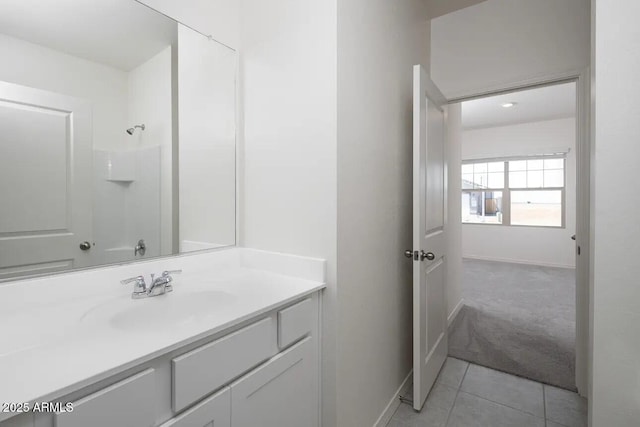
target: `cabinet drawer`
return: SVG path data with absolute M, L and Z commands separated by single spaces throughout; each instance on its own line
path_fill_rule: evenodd
M 267 318 L 242 329 L 211 343 L 198 348 L 172 360 L 173 392 L 172 406 L 174 411 L 178 412 L 208 394 L 224 385 L 239 375 L 271 357 L 275 349 L 272 331 L 272 320 Z
M 73 411 L 65 413 L 55 413 L 54 418 L 56 427 L 111 427 L 115 426 L 128 427 L 140 427 L 151 426 L 155 424 L 156 409 L 154 400 L 155 378 L 153 369 L 148 369 L 142 372 L 74 402 Z
M 311 299 L 307 299 L 278 312 L 278 345 L 281 350 L 311 332 L 314 324 L 312 305 Z
M 204 426 L 227 427 L 231 427 L 231 394 L 228 386 L 220 392 L 198 404 L 181 415 L 161 425 L 160 427 L 200 427 Z

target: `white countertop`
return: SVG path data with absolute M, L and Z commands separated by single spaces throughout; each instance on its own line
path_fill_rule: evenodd
M 0 285 L 0 319 L 3 335 L 0 339 L 0 402 L 30 402 L 51 400 L 210 335 L 214 334 L 284 304 L 324 288 L 324 261 L 320 260 L 241 248 L 230 249 L 71 273 L 31 280 L 18 281 Z M 123 286 L 118 281 L 132 276 L 183 268 L 183 275 L 174 276 L 173 292 L 161 296 L 138 300 L 130 299 L 133 285 Z M 0 413 L 0 422 L 16 414 Z M 193 313 L 184 310 L 196 305 Z M 149 317 L 140 320 L 139 313 Z M 208 310 L 209 302 L 214 308 Z

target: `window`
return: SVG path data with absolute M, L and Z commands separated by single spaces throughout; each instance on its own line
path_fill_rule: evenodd
M 524 158 L 497 159 L 489 161 L 478 161 L 462 162 L 462 223 L 531 226 L 564 227 L 565 173 L 565 156 L 550 155 Z
M 503 193 L 505 185 L 505 161 L 499 162 L 490 162 L 466 163 L 462 165 L 462 222 L 501 224 L 503 219 L 502 211 L 503 197 Z

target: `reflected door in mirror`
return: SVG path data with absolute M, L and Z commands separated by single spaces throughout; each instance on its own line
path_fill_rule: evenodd
M 91 265 L 91 250 L 81 250 L 80 243 L 92 240 L 91 207 L 91 165 L 92 161 L 91 108 L 86 102 L 67 96 L 0 81 L 0 121 L 2 153 L 0 157 L 0 219 L 0 279 L 55 271 Z

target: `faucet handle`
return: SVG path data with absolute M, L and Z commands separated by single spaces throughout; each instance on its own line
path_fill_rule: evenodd
M 179 274 L 183 272 L 180 268 L 176 270 L 166 270 L 162 272 L 161 276 L 166 282 L 165 281 L 165 286 L 166 292 L 170 292 L 174 289 L 171 283 L 173 280 L 171 276 L 171 275 L 175 274 Z
M 143 276 L 139 275 L 139 276 L 134 277 L 122 280 L 121 279 L 121 284 L 125 285 L 131 283 L 135 283 L 134 288 L 134 293 L 146 292 L 146 285 L 145 280 Z
M 177 269 L 179 270 L 166 270 L 162 272 L 162 276 L 167 276 L 175 274 L 179 274 L 182 273 L 182 269 Z

